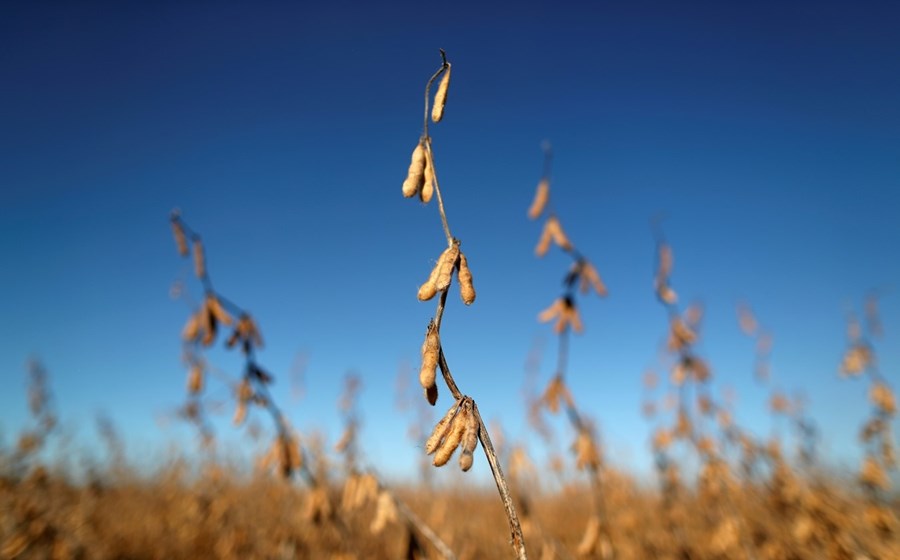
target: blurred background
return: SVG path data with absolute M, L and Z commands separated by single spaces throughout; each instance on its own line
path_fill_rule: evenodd
M 822 457 L 837 469 L 855 470 L 862 454 L 856 434 L 870 407 L 864 381 L 839 379 L 848 312 L 861 313 L 865 294 L 878 293 L 885 336 L 878 346 L 879 367 L 890 382 L 900 364 L 899 230 L 900 64 L 895 3 L 694 3 L 564 4 L 535 1 L 505 8 L 462 2 L 359 5 L 355 3 L 18 3 L 0 7 L 0 439 L 8 446 L 28 420 L 25 363 L 34 356 L 47 367 L 63 429 L 89 454 L 100 449 L 97 415 L 112 419 L 130 455 L 162 458 L 172 445 L 191 453 L 197 436 L 176 414 L 186 395 L 180 331 L 202 293 L 189 261 L 178 258 L 167 217 L 174 207 L 203 238 L 215 289 L 254 314 L 266 343 L 257 360 L 276 377 L 271 391 L 293 425 L 337 440 L 343 426 L 336 405 L 346 372 L 359 374 L 362 458 L 393 478 L 414 474 L 422 446 L 408 437 L 422 336 L 435 307 L 414 297 L 445 244 L 436 206 L 403 199 L 399 189 L 421 130 L 423 88 L 445 49 L 454 71 L 443 122 L 429 127 L 448 217 L 472 268 L 479 300 L 465 308 L 453 291 L 441 335 L 456 380 L 488 419 L 501 422 L 508 441 L 533 442 L 538 461 L 546 451 L 527 425 L 523 392 L 530 355 L 539 390 L 555 370 L 556 338 L 535 316 L 559 295 L 570 259 L 555 249 L 540 260 L 533 253 L 542 226 L 525 216 L 542 170 L 541 141 L 553 143 L 552 202 L 566 232 L 606 280 L 610 297 L 581 299 L 585 333 L 572 339 L 568 381 L 582 409 L 596 421 L 611 464 L 648 479 L 653 471 L 649 440 L 655 424 L 641 416 L 644 371 L 668 375 L 664 350 L 669 318 L 652 293 L 656 246 L 650 221 L 658 216 L 676 259 L 671 281 L 684 302 L 701 301 L 706 311 L 699 351 L 712 365 L 714 393 L 734 392 L 736 420 L 764 438 L 787 431 L 767 411 L 771 389 L 804 396 L 822 437 Z M 242 458 L 246 436 L 230 427 L 231 389 L 221 381 L 240 377 L 243 359 L 220 348 L 207 354 L 217 373 L 207 397 L 226 404 L 213 421 L 223 449 Z M 735 305 L 746 301 L 774 340 L 769 386 L 754 381 L 754 343 L 739 330 Z M 474 476 L 484 483 L 490 474 L 479 457 Z M 556 427 L 564 442 L 572 436 L 564 421 Z M 435 415 L 451 404 L 443 390 Z

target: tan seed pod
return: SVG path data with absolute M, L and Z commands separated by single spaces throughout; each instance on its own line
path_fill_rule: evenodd
M 429 324 L 424 342 L 421 349 L 422 357 L 422 364 L 420 370 L 420 383 L 425 391 L 429 404 L 434 405 L 437 398 L 436 371 L 440 349 L 440 343 L 439 334 L 433 322 Z
M 435 265 L 428 279 L 419 289 L 417 296 L 420 301 L 426 301 L 431 299 L 439 292 L 444 290 L 449 286 L 454 268 L 459 255 L 459 247 L 457 243 L 453 243 L 452 245 L 443 251 Z
M 537 245 L 535 248 L 535 253 L 537 257 L 542 257 L 546 254 L 549 249 L 552 239 L 552 235 L 547 225 L 549 222 L 549 218 L 543 228 Z
M 560 408 L 560 399 L 564 402 L 568 408 L 574 408 L 574 404 L 572 396 L 560 374 L 553 377 L 542 395 L 541 400 L 550 412 L 556 414 Z
M 571 250 L 572 246 L 568 238 L 564 232 L 559 221 L 555 217 L 551 217 L 548 221 L 548 223 L 553 241 L 561 248 L 566 251 Z
M 843 374 L 854 376 L 861 374 L 872 362 L 872 357 L 871 352 L 868 347 L 862 344 L 856 344 L 849 349 L 845 355 L 842 362 L 841 369 Z
M 463 406 L 459 411 L 455 417 L 451 420 L 447 435 L 437 449 L 433 461 L 433 465 L 437 467 L 445 465 L 449 460 L 461 442 L 466 427 L 467 417 L 470 413 L 467 406 Z
M 580 556 L 589 556 L 593 554 L 600 540 L 600 519 L 596 516 L 591 516 L 582 539 L 577 548 L 577 554 Z
M 737 308 L 738 320 L 741 331 L 748 336 L 755 336 L 758 328 L 758 323 L 752 311 L 748 305 L 744 304 L 739 304 Z
M 605 284 L 594 266 L 586 261 L 581 265 L 580 284 L 581 293 L 587 294 L 589 287 L 593 287 L 596 292 L 600 297 L 604 297 L 608 295 L 608 291 Z
M 209 310 L 215 317 L 218 322 L 227 325 L 232 325 L 232 317 L 226 312 L 216 296 L 212 294 L 207 296 L 207 307 Z
M 867 456 L 864 461 L 860 473 L 860 481 L 865 485 L 875 488 L 879 488 L 887 491 L 890 487 L 890 481 L 880 464 L 871 456 Z
M 667 279 L 670 275 L 672 271 L 674 263 L 674 256 L 671 248 L 668 244 L 660 243 L 658 250 L 658 265 L 657 276 L 662 279 Z
M 422 188 L 424 182 L 425 160 L 425 155 L 426 149 L 423 141 L 420 141 L 412 153 L 411 162 L 408 169 L 408 174 L 402 185 L 402 190 L 403 196 L 409 198 L 417 194 Z
M 775 392 L 771 397 L 769 404 L 770 410 L 774 413 L 789 414 L 791 406 L 789 400 L 783 394 Z
M 664 428 L 659 428 L 656 432 L 653 437 L 653 448 L 658 451 L 662 451 L 668 448 L 668 447 L 672 442 L 672 433 Z
M 379 493 L 377 503 L 375 516 L 370 525 L 370 532 L 373 534 L 380 534 L 389 522 L 396 522 L 398 519 L 398 513 L 394 499 L 387 491 L 383 490 Z
M 348 426 L 343 433 L 341 437 L 334 447 L 335 452 L 339 453 L 343 453 L 349 446 L 353 439 L 354 435 L 354 431 L 352 426 Z
M 550 306 L 542 311 L 538 315 L 538 322 L 548 322 L 560 316 L 565 307 L 565 304 L 563 298 L 559 298 L 553 302 Z
M 459 256 L 458 276 L 460 287 L 460 294 L 463 301 L 466 305 L 471 305 L 474 301 L 476 297 L 476 293 L 473 284 L 471 272 L 468 265 L 466 256 L 460 251 Z
M 677 301 L 677 293 L 667 284 L 663 284 L 658 286 L 657 293 L 659 299 L 664 303 L 670 305 L 674 305 Z
M 695 381 L 703 383 L 709 380 L 711 376 L 711 373 L 709 368 L 705 361 L 696 357 L 692 357 L 689 361 L 689 368 Z
M 206 267 L 204 250 L 201 239 L 195 236 L 193 239 L 193 252 L 195 272 L 196 276 L 201 279 L 206 276 Z
M 442 118 L 445 104 L 447 100 L 451 74 L 451 66 L 448 64 L 442 78 L 435 96 L 432 111 L 432 121 L 436 123 L 440 122 Z
M 199 336 L 201 324 L 201 314 L 204 310 L 202 308 L 200 313 L 196 313 L 191 315 L 185 325 L 182 332 L 182 338 L 187 342 L 195 342 Z
M 448 431 L 450 423 L 458 413 L 461 404 L 458 400 L 450 407 L 445 415 L 435 426 L 432 433 L 426 442 L 425 447 L 426 454 L 430 455 L 435 452 L 446 435 Z
M 239 426 L 243 423 L 246 418 L 247 406 L 245 401 L 238 401 L 233 418 L 233 423 L 235 426 Z
M 434 191 L 434 186 L 436 179 L 433 157 L 430 149 L 426 147 L 425 152 L 425 157 L 424 180 L 421 190 L 419 192 L 420 200 L 426 204 L 431 201 Z
M 460 468 L 465 472 L 471 468 L 473 463 L 473 454 L 478 442 L 478 423 L 473 410 L 467 412 L 465 428 L 462 439 L 461 445 L 462 449 L 459 459 Z
M 183 227 L 180 221 L 173 219 L 171 222 L 174 235 L 179 255 L 185 258 L 189 253 L 188 244 Z
M 359 476 L 351 474 L 345 481 L 342 493 L 340 508 L 345 511 L 353 511 L 356 507 L 356 502 L 359 486 Z
M 676 317 L 671 320 L 670 325 L 670 333 L 667 345 L 669 350 L 673 352 L 677 352 L 692 344 L 696 341 L 697 337 L 696 333 L 681 319 Z
M 540 216 L 544 210 L 549 199 L 549 180 L 546 178 L 542 178 L 538 184 L 533 201 L 527 212 L 528 217 L 533 220 Z
M 202 366 L 198 364 L 194 364 L 190 370 L 188 382 L 188 391 L 192 394 L 197 394 L 201 392 L 203 388 L 203 370 Z
M 210 346 L 214 342 L 217 330 L 217 321 L 215 316 L 209 307 L 208 298 L 204 303 L 200 312 L 200 318 L 203 335 L 201 341 L 204 346 Z
M 561 298 L 562 307 L 557 318 L 556 324 L 554 326 L 554 332 L 561 335 L 570 325 L 576 333 L 583 333 L 583 327 L 578 310 L 574 305 L 572 301 L 567 298 Z
M 894 395 L 890 388 L 883 383 L 878 382 L 870 388 L 869 397 L 870 401 L 885 413 L 889 415 L 893 415 L 897 412 L 896 401 Z
M 599 467 L 600 463 L 600 454 L 590 433 L 586 430 L 582 430 L 578 435 L 574 444 L 573 449 L 576 455 L 576 467 L 580 470 L 589 469 L 593 470 Z

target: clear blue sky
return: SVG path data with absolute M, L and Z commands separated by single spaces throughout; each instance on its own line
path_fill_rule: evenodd
M 190 277 L 189 264 L 177 257 L 166 217 L 175 206 L 204 237 L 216 288 L 255 314 L 268 344 L 258 359 L 276 375 L 275 394 L 300 430 L 320 429 L 335 439 L 341 430 L 335 405 L 346 370 L 361 372 L 365 457 L 384 472 L 409 472 L 419 451 L 404 435 L 413 415 L 394 410 L 395 377 L 402 363 L 416 365 L 423 332 L 435 306 L 417 302 L 415 292 L 444 243 L 436 209 L 400 197 L 400 186 L 421 127 L 423 86 L 445 48 L 454 68 L 445 120 L 431 130 L 449 218 L 473 269 L 479 301 L 465 309 L 454 295 L 443 328 L 444 347 L 461 388 L 476 398 L 484 415 L 502 420 L 511 438 L 529 438 L 520 394 L 527 355 L 536 338 L 544 338 L 543 381 L 553 371 L 554 338 L 534 317 L 557 296 L 568 260 L 557 251 L 540 261 L 532 255 L 540 226 L 524 217 L 541 169 L 540 140 L 555 144 L 553 199 L 566 230 L 608 282 L 610 298 L 584 300 L 586 333 L 573 341 L 570 378 L 582 405 L 597 419 L 614 462 L 647 472 L 649 424 L 639 416 L 642 371 L 656 364 L 668 319 L 652 294 L 654 247 L 648 220 L 662 211 L 676 258 L 673 284 L 685 299 L 703 299 L 707 312 L 701 350 L 713 365 L 716 386 L 733 385 L 740 396 L 737 419 L 763 435 L 771 431 L 764 389 L 752 380 L 753 344 L 737 330 L 734 302 L 747 299 L 774 335 L 773 371 L 778 387 L 805 391 L 833 462 L 852 463 L 859 452 L 854 436 L 867 411 L 864 383 L 837 379 L 846 310 L 873 287 L 887 287 L 881 310 L 887 335 L 879 347 L 882 371 L 895 382 L 900 361 L 899 227 L 900 199 L 900 12 L 895 3 L 720 3 L 517 3 L 505 8 L 463 3 L 158 3 L 142 5 L 11 2 L 0 8 L 0 402 L 0 427 L 7 443 L 25 420 L 24 362 L 37 355 L 49 369 L 62 418 L 91 446 L 95 413 L 108 413 L 137 454 L 140 442 L 155 450 L 192 435 L 184 426 L 159 424 L 185 398 L 179 332 L 190 309 L 167 296 L 172 281 Z M 308 355 L 305 399 L 291 401 L 288 371 L 299 352 Z M 238 355 L 213 352 L 214 364 L 236 376 L 241 366 Z M 223 421 L 218 433 L 242 442 Z M 450 405 L 443 390 L 438 414 Z

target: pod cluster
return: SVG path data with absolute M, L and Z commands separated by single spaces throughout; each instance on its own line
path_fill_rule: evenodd
M 471 305 L 477 296 L 473 284 L 473 280 L 466 256 L 460 251 L 458 241 L 454 241 L 451 245 L 441 253 L 427 280 L 420 286 L 417 296 L 420 301 L 427 301 L 433 298 L 436 294 L 445 290 L 449 287 L 454 273 L 456 273 L 460 288 L 460 295 L 463 302 L 467 305 Z
M 473 463 L 473 454 L 478 442 L 479 423 L 475 415 L 473 400 L 468 397 L 464 397 L 452 405 L 446 414 L 436 425 L 431 435 L 426 442 L 425 448 L 428 455 L 434 454 L 433 462 L 434 466 L 439 467 L 447 463 L 457 448 L 463 448 L 459 457 L 460 468 L 464 471 L 468 471 Z

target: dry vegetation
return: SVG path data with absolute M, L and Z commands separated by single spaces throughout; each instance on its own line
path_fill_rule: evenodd
M 0 447 L 0 558 L 502 558 L 593 558 L 900 559 L 899 506 L 889 475 L 896 467 L 892 426 L 897 407 L 893 389 L 877 367 L 876 343 L 882 333 L 875 294 L 867 298 L 861 320 L 849 317 L 847 350 L 839 368 L 844 376 L 867 378 L 872 415 L 859 419 L 864 459 L 854 480 L 835 476 L 816 453 L 818 436 L 801 400 L 771 390 L 770 413 L 786 420 L 794 435 L 785 440 L 764 439 L 734 421 L 733 402 L 712 395 L 713 366 L 697 351 L 704 310 L 696 304 L 680 308 L 674 282 L 674 253 L 657 223 L 655 293 L 670 321 L 663 376 L 645 373 L 643 411 L 653 428 L 652 446 L 657 474 L 655 484 L 641 483 L 606 462 L 601 439 L 590 417 L 590 403 L 576 403 L 566 381 L 570 337 L 584 329 L 577 298 L 592 293 L 605 298 L 608 290 L 595 267 L 567 236 L 550 202 L 550 147 L 546 145 L 544 172 L 527 217 L 545 220 L 536 252 L 540 258 L 555 246 L 573 258 L 560 296 L 538 316 L 558 335 L 557 364 L 543 391 L 526 402 L 535 433 L 551 444 L 561 439 L 545 424 L 546 416 L 563 413 L 571 428 L 571 460 L 551 453 L 548 465 L 533 465 L 524 446 L 503 446 L 499 427 L 492 427 L 496 450 L 473 397 L 462 393 L 451 373 L 439 335 L 452 281 L 456 278 L 466 307 L 476 300 L 472 276 L 459 240 L 451 234 L 437 177 L 428 122 L 442 120 L 450 83 L 450 65 L 445 58 L 425 89 L 425 120 L 402 191 L 427 203 L 435 195 L 447 244 L 417 295 L 422 302 L 437 297 L 437 309 L 425 329 L 419 378 L 427 408 L 438 401 L 438 369 L 450 396 L 438 425 L 424 427 L 421 407 L 412 433 L 438 467 L 456 455 L 462 472 L 471 469 L 480 443 L 500 496 L 462 481 L 452 489 L 434 487 L 426 475 L 418 486 L 390 486 L 371 466 L 360 464 L 359 417 L 355 402 L 362 387 L 359 377 L 348 375 L 337 405 L 346 427 L 333 446 L 291 425 L 267 391 L 273 377 L 257 360 L 264 341 L 251 314 L 214 289 L 200 236 L 176 212 L 171 221 L 179 254 L 193 259 L 202 296 L 189 315 L 182 334 L 188 381 L 182 417 L 198 428 L 202 449 L 215 445 L 204 397 L 210 377 L 204 350 L 219 341 L 241 353 L 245 365 L 238 380 L 225 380 L 233 396 L 235 429 L 252 430 L 245 418 L 260 413 L 271 421 L 274 438 L 251 474 L 214 460 L 205 452 L 174 459 L 151 475 L 129 466 L 110 422 L 100 426 L 113 460 L 78 475 L 47 458 L 49 450 L 63 448 L 47 374 L 38 363 L 31 363 L 28 400 L 33 422 L 10 448 Z M 774 338 L 745 303 L 738 306 L 738 327 L 756 343 L 755 377 L 772 387 L 769 357 Z M 441 77 L 430 113 L 429 89 Z

